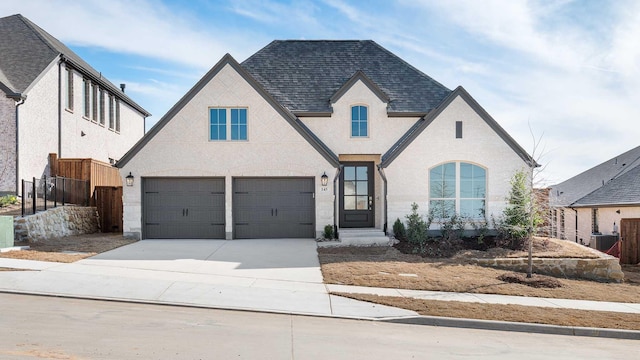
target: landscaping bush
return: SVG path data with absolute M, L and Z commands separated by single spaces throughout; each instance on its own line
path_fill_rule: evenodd
M 393 225 L 393 233 L 395 238 L 400 241 L 406 241 L 406 229 L 404 224 L 398 217 L 397 219 Z
M 16 196 L 12 195 L 8 195 L 0 197 L 0 207 L 4 207 L 9 205 L 16 204 L 18 203 L 18 199 Z
M 418 206 L 415 202 L 411 204 L 412 210 L 410 214 L 406 216 L 407 221 L 406 234 L 407 239 L 409 243 L 415 245 L 419 245 L 427 241 L 427 231 L 429 226 L 418 212 Z
M 331 240 L 335 238 L 334 230 L 334 226 L 329 224 L 330 225 L 325 225 L 323 234 L 323 238 L 326 239 Z

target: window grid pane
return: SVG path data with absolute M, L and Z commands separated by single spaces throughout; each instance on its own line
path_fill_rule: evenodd
M 367 107 L 363 106 L 353 106 L 352 110 L 351 137 L 364 137 L 368 136 L 368 132 L 367 119 L 368 121 Z
M 231 140 L 247 140 L 247 109 L 231 109 Z
M 459 173 L 456 175 L 456 163 L 445 163 L 430 170 L 429 188 L 430 192 L 429 207 L 436 218 L 451 218 L 456 212 L 463 216 L 475 219 L 485 218 L 486 206 L 486 170 L 478 166 L 467 163 L 459 163 Z M 456 184 L 459 184 L 459 189 L 456 189 Z M 456 210 L 456 204 L 460 207 Z
M 226 109 L 210 109 L 210 140 L 226 140 Z

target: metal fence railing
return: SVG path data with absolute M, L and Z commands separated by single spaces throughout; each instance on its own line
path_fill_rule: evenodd
M 32 181 L 22 180 L 22 216 L 34 214 L 39 211 L 42 211 L 62 205 L 71 204 L 82 206 L 89 206 L 90 202 L 89 185 L 89 181 L 59 177 L 45 177 L 39 179 L 33 178 Z

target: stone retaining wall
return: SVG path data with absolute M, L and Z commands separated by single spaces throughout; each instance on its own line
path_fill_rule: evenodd
M 94 233 L 98 231 L 98 220 L 96 207 L 62 206 L 28 216 L 15 218 L 15 241 L 18 242 L 22 241 L 35 242 L 39 240 L 72 235 L 76 235 L 90 233 Z
M 581 278 L 593 280 L 612 282 L 623 282 L 624 276 L 618 258 L 596 251 L 598 250 L 588 249 L 595 253 L 599 258 L 588 259 L 576 258 L 533 258 L 533 272 L 539 274 L 544 274 L 557 277 L 576 278 Z M 528 259 L 524 258 L 497 258 L 495 259 L 474 259 L 473 262 L 478 265 L 522 272 L 526 272 L 528 268 Z

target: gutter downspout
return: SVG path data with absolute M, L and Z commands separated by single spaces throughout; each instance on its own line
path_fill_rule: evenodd
M 19 106 L 23 104 L 26 99 L 26 95 L 19 94 L 14 100 L 20 99 L 15 105 L 15 121 L 16 133 L 15 155 L 16 157 L 15 162 L 16 184 L 16 194 L 20 194 L 20 188 L 21 180 L 19 177 Z M 19 195 L 22 196 L 22 194 Z
M 575 242 L 578 243 L 578 213 L 576 208 L 570 207 L 575 213 Z
M 62 74 L 61 65 L 65 60 L 61 54 L 58 64 L 58 152 L 57 150 L 58 159 L 62 158 L 61 148 L 62 144 L 62 99 L 61 95 L 62 89 Z
M 337 182 L 339 178 L 343 168 L 343 165 L 339 165 L 336 169 L 336 173 L 333 182 L 333 201 L 334 223 L 334 235 L 337 239 L 339 237 L 338 230 L 338 214 L 336 200 L 337 202 Z
M 387 179 L 385 175 L 384 170 L 380 165 L 377 165 L 377 168 L 380 175 L 383 180 L 384 186 L 383 185 L 383 189 L 384 209 L 383 207 L 384 221 L 383 230 L 386 236 L 387 234 L 388 236 L 388 221 L 387 217 L 388 217 L 387 213 L 388 209 L 387 204 Z

